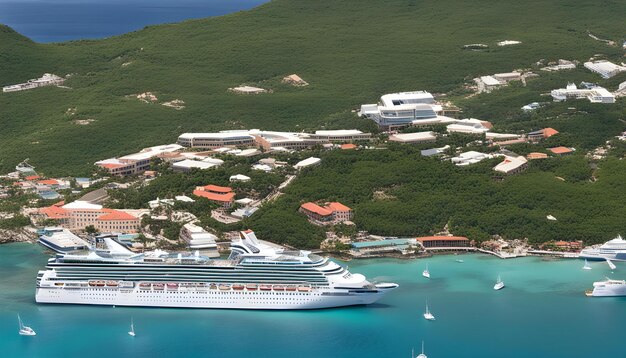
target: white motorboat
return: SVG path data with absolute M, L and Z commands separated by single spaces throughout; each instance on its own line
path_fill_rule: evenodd
M 27 326 L 24 325 L 18 313 L 19 330 L 19 334 L 25 336 L 34 336 L 37 334 L 36 333 L 31 327 Z
M 505 287 L 505 285 L 504 283 L 501 279 L 500 274 L 497 279 L 497 281 L 493 288 L 495 289 L 493 290 L 500 290 Z
M 626 296 L 626 280 L 614 280 L 607 278 L 605 281 L 599 281 L 593 283 L 593 290 L 589 290 L 585 292 L 587 296 L 600 297 L 605 297 Z
M 591 270 L 592 268 L 589 264 L 587 260 L 585 258 L 585 263 L 583 267 L 584 270 Z
M 426 268 L 423 272 L 422 275 L 422 276 L 426 278 L 430 278 L 430 273 L 428 268 L 428 264 Z
M 606 260 L 606 261 L 609 267 L 613 270 L 615 270 L 617 268 L 615 264 L 609 259 Z
M 422 340 L 422 349 L 420 354 L 415 357 L 416 358 L 427 358 L 427 356 L 424 352 L 424 343 Z M 413 353 L 412 356 L 413 357 L 414 357 Z

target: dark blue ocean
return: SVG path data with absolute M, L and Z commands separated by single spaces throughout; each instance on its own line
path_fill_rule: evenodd
M 554 358 L 624 357 L 624 336 L 626 325 L 626 298 L 588 298 L 583 293 L 593 282 L 607 277 L 626 278 L 626 264 L 618 263 L 613 273 L 604 262 L 592 262 L 592 270 L 582 270 L 583 262 L 576 260 L 545 261 L 540 258 L 527 258 L 504 260 L 484 255 L 441 256 L 417 260 L 399 260 L 389 259 L 354 261 L 349 263 L 351 271 L 362 273 L 375 280 L 396 282 L 401 285 L 375 305 L 312 311 L 259 311 L 106 307 L 69 305 L 39 305 L 34 302 L 36 272 L 45 266 L 47 256 L 40 247 L 29 244 L 0 244 L 0 357 L 104 357 L 230 357 L 234 358 L 265 357 L 308 357 L 409 358 L 412 347 L 418 348 L 424 339 L 428 358 L 515 358 L 519 357 Z M 38 332 L 36 337 L 26 337 L 18 335 L 17 313 Z M 422 317 L 426 300 L 437 321 L 429 322 Z M 492 288 L 499 274 L 507 287 L 497 292 Z M 137 337 L 126 334 L 133 316 Z M 420 274 L 427 264 L 431 273 L 430 281 Z M 461 256 L 465 263 L 454 262 Z
M 7 25 L 37 42 L 59 42 L 73 40 L 103 38 L 138 30 L 148 25 L 177 22 L 189 19 L 222 15 L 252 8 L 270 0 L 0 0 L 0 23 Z

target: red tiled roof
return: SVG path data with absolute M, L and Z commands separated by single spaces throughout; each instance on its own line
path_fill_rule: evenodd
M 53 204 L 52 206 L 60 207 L 64 205 L 65 205 L 65 201 L 63 200 L 62 200 L 58 202 Z
M 25 182 L 15 182 L 14 181 L 13 186 L 23 186 L 21 187 L 29 185 L 29 183 Z
M 532 152 L 527 155 L 527 159 L 544 159 L 548 157 L 549 156 L 545 153 L 536 152 Z
M 333 211 L 351 211 L 352 209 L 338 202 L 331 202 L 325 207 Z
M 465 241 L 469 241 L 469 239 L 465 237 L 455 236 L 429 236 L 425 237 L 419 237 L 415 239 L 421 242 L 428 241 L 461 241 L 459 240 Z
M 110 169 L 114 169 L 126 166 L 126 164 L 120 164 L 110 163 L 106 163 L 104 164 L 100 164 L 98 165 L 104 168 Z
M 39 175 L 33 175 L 25 177 L 25 180 L 30 181 L 36 180 L 41 178 L 40 177 Z
M 559 132 L 552 128 L 544 128 L 543 131 L 543 137 L 546 138 L 550 137 L 559 133 Z
M 137 220 L 139 219 L 132 215 L 122 211 L 114 210 L 106 210 L 106 209 L 102 211 L 104 211 L 109 212 L 97 218 L 98 221 L 105 221 L 126 220 Z
M 193 194 L 197 196 L 206 198 L 213 201 L 226 202 L 230 202 L 234 201 L 235 193 L 231 192 L 223 194 L 205 191 L 203 190 L 197 189 L 193 191 Z
M 220 193 L 227 193 L 232 192 L 232 189 L 229 187 L 224 187 L 210 184 L 203 187 L 204 190 L 207 191 L 215 192 Z
M 480 121 L 483 126 L 489 129 L 492 129 L 493 128 L 493 124 L 491 122 L 487 121 Z
M 47 216 L 47 218 L 52 219 L 58 219 L 67 218 L 69 214 L 67 210 L 62 208 L 58 206 L 52 205 L 54 206 L 46 207 L 39 209 L 39 212 Z
M 37 182 L 38 184 L 43 185 L 57 185 L 60 183 L 57 180 L 53 179 L 44 179 L 46 180 L 41 180 Z
M 332 211 L 330 209 L 322 207 L 316 204 L 311 202 L 303 203 L 300 207 L 310 212 L 312 212 L 322 216 L 327 216 L 332 215 Z
M 350 143 L 346 144 L 343 144 L 339 147 L 344 150 L 352 149 L 356 149 L 357 147 L 357 145 Z
M 549 148 L 550 151 L 555 154 L 562 154 L 569 153 L 573 152 L 573 150 L 569 148 L 561 146 L 559 147 Z

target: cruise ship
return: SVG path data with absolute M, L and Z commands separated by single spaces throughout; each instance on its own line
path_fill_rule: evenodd
M 586 296 L 601 297 L 626 296 L 626 280 L 613 280 L 608 278 L 604 281 L 594 282 L 593 286 L 593 290 L 586 291 Z
M 611 240 L 605 243 L 598 247 L 591 247 L 583 249 L 579 255 L 579 258 L 583 259 L 592 260 L 603 260 L 626 261 L 626 241 L 622 237 L 618 235 L 617 238 Z
M 36 302 L 41 303 L 91 304 L 99 305 L 162 307 L 258 309 L 318 309 L 344 306 L 372 304 L 399 285 L 392 283 L 371 283 L 361 274 L 352 274 L 345 268 L 326 258 L 304 251 L 287 251 L 260 242 L 251 230 L 240 232 L 240 237 L 231 243 L 231 253 L 228 259 L 211 259 L 196 252 L 192 254 L 170 254 L 160 250 L 136 254 L 109 238 L 105 238 L 107 250 L 59 254 L 49 260 L 45 269 L 37 274 Z

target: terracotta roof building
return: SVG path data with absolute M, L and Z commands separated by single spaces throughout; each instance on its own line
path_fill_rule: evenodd
M 64 205 L 60 202 L 49 207 L 39 209 L 39 213 L 46 219 L 54 220 L 58 225 L 71 230 L 83 230 L 88 226 L 93 226 L 101 232 L 115 232 L 134 233 L 140 230 L 140 218 L 123 211 L 104 208 L 102 206 L 81 201 L 77 201 Z
M 426 237 L 419 237 L 415 239 L 420 242 L 424 248 L 435 248 L 458 247 L 468 247 L 470 242 L 468 238 L 464 237 L 456 236 L 430 236 Z
M 531 152 L 525 157 L 529 160 L 541 159 L 545 159 L 549 157 L 548 156 L 546 153 L 535 152 Z
M 548 127 L 540 130 L 528 133 L 528 139 L 531 141 L 538 141 L 542 139 L 548 138 L 559 133 L 558 131 L 552 128 Z
M 235 197 L 235 194 L 230 187 L 223 187 L 215 185 L 207 185 L 202 187 L 197 187 L 193 192 L 194 195 L 205 198 L 211 201 L 219 203 L 222 207 L 227 208 L 231 207 Z
M 562 146 L 558 147 L 550 148 L 547 149 L 552 152 L 554 154 L 561 156 L 568 155 L 574 152 L 574 150 L 573 148 L 569 148 Z
M 353 217 L 352 209 L 338 202 L 333 202 L 329 203 L 325 206 L 321 206 L 311 202 L 308 202 L 301 205 L 299 211 L 303 213 L 311 220 L 317 223 L 323 224 L 332 223 L 337 223 L 351 220 Z

